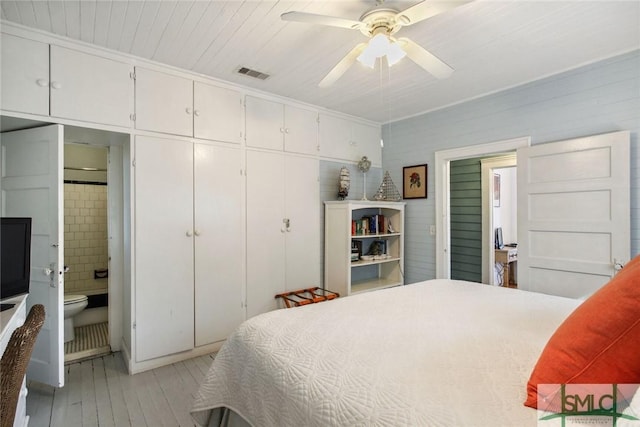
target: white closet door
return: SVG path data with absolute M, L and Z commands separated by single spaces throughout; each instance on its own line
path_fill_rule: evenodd
M 197 346 L 224 340 L 244 320 L 245 314 L 243 299 L 244 263 L 243 178 L 240 173 L 242 164 L 241 153 L 238 148 L 195 144 L 194 153 L 195 168 L 194 172 L 195 204 L 194 229 L 195 237 L 195 341 Z
M 142 361 L 191 349 L 194 345 L 193 199 L 193 144 L 185 141 L 137 136 L 135 143 L 135 339 L 135 361 Z
M 194 136 L 199 138 L 236 143 L 240 144 L 243 127 L 242 116 L 242 94 L 238 91 L 210 85 L 199 82 L 194 82 Z
M 0 98 L 0 105 L 3 110 L 15 111 L 43 115 L 49 115 L 49 45 L 47 44 L 6 34 L 1 34 L 1 84 L 2 94 Z
M 51 116 L 67 118 L 83 121 L 128 127 L 132 124 L 130 116 L 133 112 L 133 81 L 130 75 L 133 69 L 129 64 L 112 60 L 81 52 L 52 45 L 51 50 Z
M 285 288 L 285 257 L 284 244 L 286 229 L 284 210 L 284 156 L 280 153 L 247 151 L 247 292 L 247 318 L 277 308 L 275 294 L 283 292 Z
M 246 142 L 247 146 L 252 147 L 279 150 L 283 150 L 284 132 L 284 108 L 283 104 L 268 100 L 251 96 L 247 96 L 245 101 L 246 115 Z
M 319 163 L 317 159 L 292 156 L 285 156 L 285 214 L 289 221 L 290 225 L 286 232 L 286 290 L 293 290 L 323 285 L 320 282 L 320 238 L 321 226 L 320 222 L 319 169 Z

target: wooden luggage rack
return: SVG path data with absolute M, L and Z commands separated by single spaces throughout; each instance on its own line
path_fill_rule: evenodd
M 288 308 L 302 306 L 334 299 L 339 297 L 339 294 L 319 287 L 314 287 L 312 288 L 303 289 L 282 293 L 275 295 L 275 298 L 282 298 L 287 309 Z

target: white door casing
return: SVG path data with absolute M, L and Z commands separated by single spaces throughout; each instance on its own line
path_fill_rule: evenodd
M 529 146 L 531 141 L 529 136 L 514 139 L 439 151 L 435 152 L 435 199 L 436 247 L 436 278 L 450 278 L 450 254 L 449 250 L 450 238 L 449 195 L 450 187 L 449 176 L 450 162 L 455 160 L 494 155 L 499 155 L 512 152 L 521 147 Z
M 523 289 L 575 298 L 586 298 L 609 280 L 615 273 L 615 263 L 625 263 L 630 257 L 630 133 L 624 131 L 526 147 L 518 150 L 518 286 Z
M 495 240 L 493 212 L 493 200 L 494 196 L 493 177 L 493 170 L 506 167 L 515 167 L 517 163 L 515 152 L 507 155 L 484 159 L 481 160 L 481 176 L 482 218 L 482 283 L 494 285 L 495 245 Z
M 6 133 L 2 133 L 2 215 L 12 217 L 32 217 L 31 269 L 30 291 L 27 301 L 28 309 L 35 304 L 44 304 L 46 319 L 37 339 L 27 373 L 29 379 L 58 387 L 64 386 L 63 324 L 64 262 L 63 186 L 63 125 L 51 125 L 43 127 Z

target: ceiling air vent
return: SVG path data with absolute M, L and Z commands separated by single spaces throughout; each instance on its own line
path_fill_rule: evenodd
M 264 73 L 244 67 L 241 67 L 238 71 L 239 74 L 242 74 L 251 77 L 263 80 L 265 80 L 270 77 L 268 74 Z

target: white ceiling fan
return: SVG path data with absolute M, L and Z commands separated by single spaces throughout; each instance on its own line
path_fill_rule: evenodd
M 354 47 L 324 78 L 319 84 L 320 88 L 329 86 L 339 79 L 356 60 L 373 69 L 377 58 L 385 57 L 389 66 L 393 65 L 406 55 L 421 67 L 439 79 L 446 78 L 453 72 L 452 68 L 416 43 L 407 38 L 396 38 L 391 36 L 403 27 L 411 25 L 472 1 L 468 0 L 439 1 L 435 0 L 425 0 L 401 11 L 382 6 L 385 0 L 377 0 L 378 6 L 362 15 L 358 21 L 342 18 L 295 11 L 287 12 L 281 15 L 281 20 L 299 22 L 359 30 L 370 39 L 367 43 L 363 42 Z

